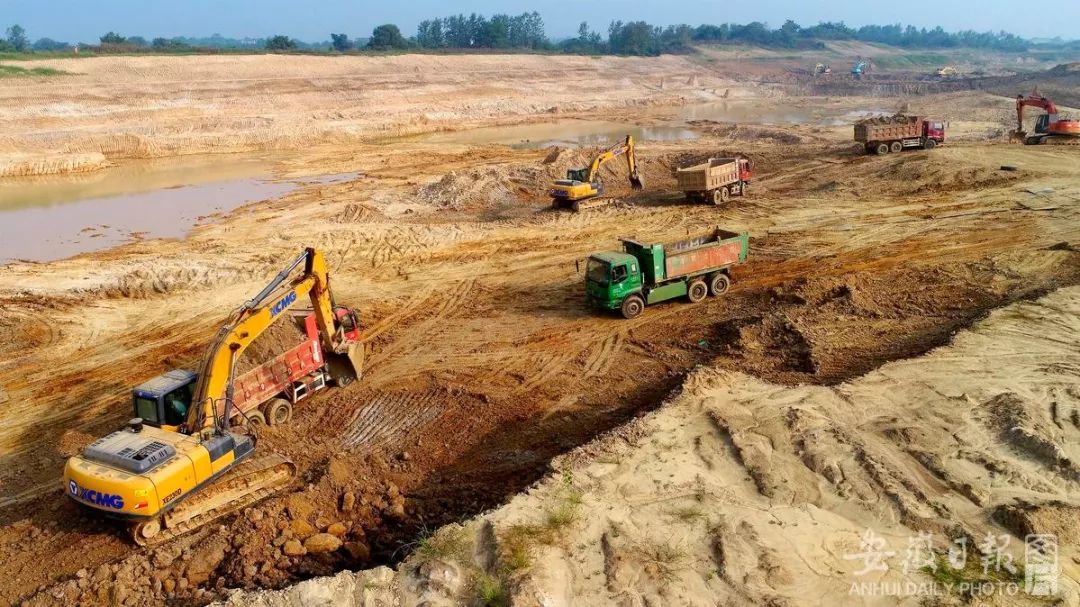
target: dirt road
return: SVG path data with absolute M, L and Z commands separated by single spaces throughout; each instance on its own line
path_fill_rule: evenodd
M 3 389 L 0 431 L 0 602 L 35 596 L 35 601 L 150 602 L 170 595 L 208 601 L 207 590 L 225 586 L 279 586 L 296 578 L 398 558 L 418 530 L 492 507 L 541 476 L 551 457 L 658 405 L 695 365 L 707 362 L 776 382 L 832 384 L 866 373 L 884 362 L 925 353 L 996 307 L 1080 282 L 1080 170 L 1073 148 L 966 143 L 878 158 L 853 155 L 846 129 L 795 128 L 800 143 L 780 143 L 759 133 L 713 133 L 698 142 L 643 145 L 640 155 L 648 191 L 630 196 L 616 167 L 605 178 L 622 203 L 580 215 L 550 211 L 542 194 L 548 181 L 586 156 L 567 151 L 547 163 L 548 152 L 423 144 L 324 146 L 307 150 L 281 167 L 282 175 L 358 172 L 354 180 L 303 187 L 284 198 L 253 205 L 181 242 L 148 241 L 56 263 L 10 265 L 0 277 L 0 385 Z M 228 311 L 253 293 L 304 245 L 320 247 L 330 259 L 337 298 L 361 310 L 368 360 L 364 381 L 314 399 L 298 409 L 294 426 L 267 432 L 260 448 L 286 453 L 298 463 L 302 478 L 291 491 L 203 533 L 153 551 L 136 551 L 116 529 L 79 513 L 63 496 L 57 483 L 65 457 L 130 416 L 126 396 L 132 384 L 172 366 L 191 365 Z M 653 307 L 633 322 L 584 309 L 575 261 L 596 250 L 617 247 L 619 235 L 671 240 L 716 224 L 752 233 L 750 263 L 737 269 L 731 294 L 696 305 L 678 302 Z M 687 205 L 673 189 L 672 167 L 738 150 L 751 155 L 757 172 L 750 196 L 722 208 Z M 319 529 L 342 521 L 348 549 L 325 555 L 284 556 L 278 538 L 299 519 Z M 977 119 L 995 120 L 996 106 Z

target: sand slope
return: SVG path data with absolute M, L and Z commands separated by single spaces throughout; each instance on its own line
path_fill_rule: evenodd
M 1077 605 L 1080 575 L 1074 538 L 1079 495 L 1076 464 L 1080 394 L 1075 387 L 1080 361 L 1080 290 L 1074 286 L 1037 300 L 1005 307 L 927 356 L 891 363 L 840 386 L 781 387 L 740 373 L 701 367 L 690 376 L 681 393 L 657 411 L 555 461 L 559 471 L 497 510 L 463 525 L 440 530 L 394 572 L 384 568 L 306 582 L 282 592 L 238 593 L 228 601 L 233 605 L 302 605 L 321 597 L 337 605 L 427 604 L 466 604 L 480 593 L 475 580 L 500 579 L 516 605 L 749 605 L 948 604 L 962 597 L 959 586 L 936 597 L 925 596 L 931 578 L 918 570 L 918 549 L 909 553 L 909 540 L 925 532 L 942 559 L 951 538 L 969 537 L 971 567 L 953 581 L 983 579 L 978 548 L 988 533 L 1011 538 L 1005 553 L 1023 563 L 1023 533 L 1053 533 L 1061 537 L 1059 593 L 1060 604 Z M 889 570 L 859 574 L 867 563 L 859 556 L 868 528 L 880 540 Z M 1023 573 L 1018 571 L 1019 596 L 991 595 L 987 604 L 1038 604 L 1023 592 Z M 885 587 L 895 596 L 875 596 L 873 588 Z

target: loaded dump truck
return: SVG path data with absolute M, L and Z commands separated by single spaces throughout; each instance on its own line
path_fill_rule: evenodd
M 322 349 L 315 313 L 301 314 L 304 330 L 304 339 L 300 343 L 271 359 L 236 377 L 233 381 L 233 397 L 231 412 L 234 423 L 243 423 L 241 416 L 250 423 L 276 425 L 286 424 L 292 417 L 293 405 L 330 384 L 329 362 Z M 177 428 L 185 422 L 198 376 L 193 370 L 173 369 L 140 385 L 132 390 L 134 415 L 151 425 Z M 344 339 L 353 344 L 359 340 L 359 325 L 355 311 L 343 306 L 335 306 L 333 312 L 344 332 Z
M 709 294 L 720 296 L 728 290 L 731 282 L 730 267 L 746 261 L 748 246 L 748 234 L 727 231 L 718 227 L 699 237 L 665 244 L 646 244 L 627 239 L 621 240 L 624 250 L 620 252 L 602 252 L 591 255 L 587 261 L 585 281 L 586 296 L 589 304 L 602 309 L 619 310 L 625 318 L 631 319 L 641 314 L 645 306 L 683 296 L 693 303 L 699 302 Z
M 942 121 L 925 117 L 898 114 L 894 116 L 869 118 L 857 122 L 854 127 L 854 140 L 862 144 L 867 154 L 875 153 L 881 156 L 890 152 L 896 153 L 909 148 L 932 149 L 945 141 L 945 125 Z
M 683 191 L 687 200 L 699 202 L 710 202 L 715 205 L 726 203 L 731 195 L 743 196 L 752 176 L 748 159 L 741 157 L 732 158 L 711 158 L 706 162 L 698 165 L 677 169 L 676 174 L 679 189 Z

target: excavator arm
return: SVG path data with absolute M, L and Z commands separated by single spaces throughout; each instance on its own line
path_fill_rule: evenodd
M 631 135 L 627 135 L 625 141 L 609 148 L 597 156 L 593 161 L 589 168 L 587 175 L 587 181 L 591 182 L 595 180 L 597 173 L 603 164 L 619 156 L 624 155 L 626 156 L 630 182 L 633 189 L 643 189 L 644 185 L 637 168 L 634 139 Z
M 1036 107 L 1042 109 L 1052 116 L 1056 116 L 1058 113 L 1056 106 L 1051 100 L 1040 96 L 1035 93 L 1026 97 L 1022 95 L 1018 95 L 1016 99 L 1017 125 L 1017 132 L 1023 131 L 1023 118 L 1025 107 Z
M 310 300 L 325 351 L 346 360 L 346 370 L 333 379 L 344 383 L 359 376 L 363 345 L 344 339 L 345 328 L 337 318 L 324 255 L 312 248 L 308 248 L 283 270 L 261 291 L 239 309 L 219 331 L 202 362 L 186 425 L 189 433 L 205 435 L 214 431 L 219 419 L 229 420 L 227 409 L 232 401 L 232 382 L 236 360 L 251 343 L 284 316 L 285 312 L 306 299 Z M 304 271 L 285 289 L 281 288 L 302 264 Z

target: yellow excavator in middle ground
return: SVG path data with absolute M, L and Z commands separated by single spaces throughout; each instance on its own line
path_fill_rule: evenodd
M 634 141 L 632 135 L 627 135 L 624 141 L 610 147 L 599 154 L 588 167 L 568 169 L 566 179 L 556 180 L 549 191 L 554 208 L 570 208 L 576 212 L 583 208 L 582 201 L 598 197 L 604 192 L 603 184 L 599 178 L 599 170 L 603 164 L 619 156 L 626 156 L 631 187 L 636 190 L 644 189 L 643 181 L 638 172 Z
M 124 428 L 95 441 L 66 462 L 63 487 L 70 498 L 105 516 L 129 522 L 133 538 L 139 545 L 155 544 L 187 532 L 266 497 L 284 488 L 297 473 L 293 463 L 278 455 L 254 458 L 255 437 L 246 423 L 233 428 L 231 422 L 246 419 L 234 404 L 234 377 L 239 356 L 257 338 L 278 321 L 289 318 L 291 309 L 309 299 L 319 336 L 308 354 L 319 364 L 311 370 L 315 379 L 345 385 L 360 375 L 363 349 L 354 312 L 334 304 L 325 258 L 321 253 L 309 247 L 252 299 L 239 308 L 218 332 L 196 374 L 185 375 L 183 384 L 156 401 L 137 388 L 135 395 L 136 417 Z M 170 419 L 168 406 L 185 412 Z M 300 266 L 304 272 L 289 281 Z M 178 379 L 168 374 L 156 379 Z

